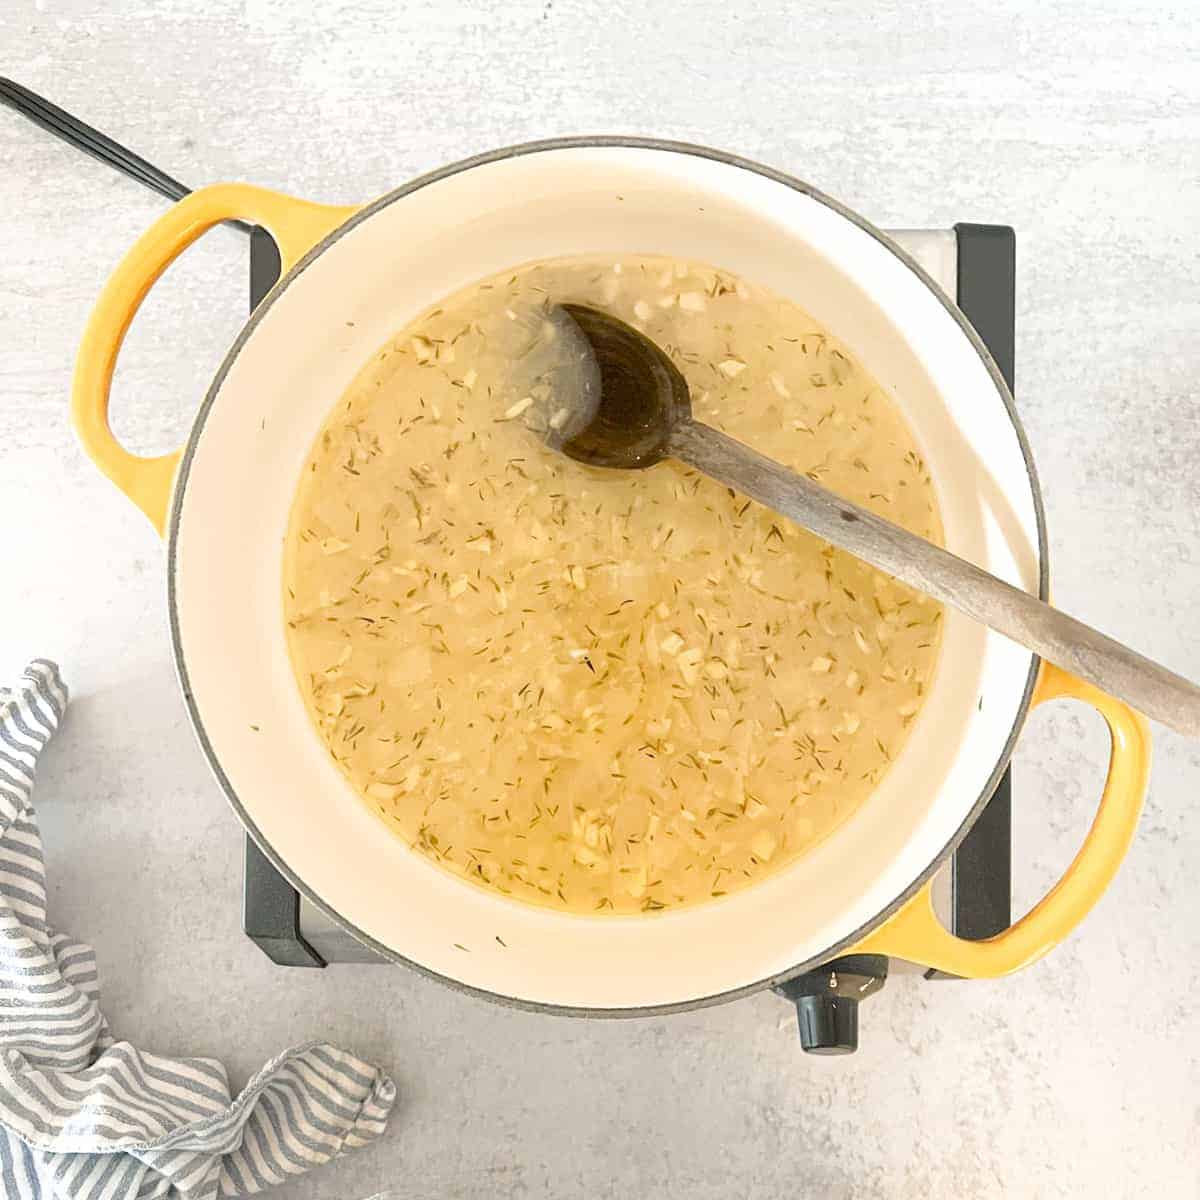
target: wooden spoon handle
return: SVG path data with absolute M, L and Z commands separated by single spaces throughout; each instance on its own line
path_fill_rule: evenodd
M 914 588 L 961 611 L 1047 659 L 1119 697 L 1147 715 L 1188 736 L 1200 737 L 1200 688 L 1105 635 L 955 555 L 850 502 L 728 436 L 699 422 L 689 421 L 673 429 L 668 450 L 675 457 L 766 506 Z

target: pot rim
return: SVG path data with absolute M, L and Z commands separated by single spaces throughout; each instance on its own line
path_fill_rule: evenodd
M 600 148 L 644 149 L 697 157 L 746 170 L 783 185 L 823 205 L 867 233 L 911 270 L 929 289 L 965 335 L 991 377 L 1017 437 L 1029 481 L 1037 525 L 1039 598 L 1048 600 L 1048 554 L 1044 504 L 1030 445 L 1009 388 L 983 341 L 960 310 L 906 251 L 866 219 L 805 181 L 745 157 L 687 142 L 622 135 L 577 135 L 532 141 L 484 152 L 421 174 L 364 206 L 316 244 L 276 284 L 250 315 L 216 372 L 195 417 L 178 466 L 167 523 L 168 617 L 173 655 L 186 708 L 206 760 L 238 818 L 268 860 L 290 885 L 334 922 L 387 961 L 404 965 L 457 991 L 519 1010 L 566 1016 L 615 1018 L 658 1016 L 715 1006 L 770 988 L 837 957 L 898 911 L 944 864 L 966 836 L 992 796 L 1010 760 L 1029 710 L 1041 660 L 1032 660 L 1017 714 L 998 760 L 979 795 L 955 833 L 911 884 L 872 918 L 819 955 L 757 981 L 711 995 L 675 1003 L 616 1008 L 550 1004 L 502 994 L 464 983 L 416 962 L 357 928 L 314 892 L 275 852 L 247 812 L 221 765 L 192 692 L 182 646 L 176 590 L 177 537 L 191 464 L 208 416 L 228 374 L 246 342 L 285 289 L 345 234 L 389 205 L 430 184 L 488 163 L 548 151 Z

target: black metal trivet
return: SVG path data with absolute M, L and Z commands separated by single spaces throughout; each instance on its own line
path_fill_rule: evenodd
M 1011 770 L 1005 771 L 992 797 L 948 864 L 943 917 L 950 932 L 974 941 L 998 934 L 1011 925 Z M 989 349 L 1011 390 L 1014 384 L 1015 302 L 1015 234 L 1006 226 L 960 224 L 955 226 L 957 302 Z M 887 976 L 888 958 L 877 955 L 850 955 L 795 977 L 775 990 L 796 1003 L 802 1044 L 807 1052 L 827 1054 L 850 1053 L 857 1047 L 858 1001 L 881 989 Z M 301 897 L 247 836 L 246 840 L 243 929 L 277 965 L 321 968 L 337 958 L 321 956 L 304 937 Z M 278 279 L 281 259 L 268 233 L 256 228 L 251 237 L 250 306 L 255 307 Z M 926 979 L 953 978 L 930 969 Z

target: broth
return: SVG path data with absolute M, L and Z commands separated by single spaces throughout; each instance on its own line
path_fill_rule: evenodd
M 590 258 L 539 261 L 467 288 L 413 322 L 378 351 L 336 406 L 312 449 L 294 500 L 285 558 L 285 616 L 295 676 L 317 730 L 354 789 L 406 842 L 450 871 L 515 898 L 580 913 L 647 913 L 720 897 L 784 867 L 835 829 L 871 793 L 906 740 L 937 662 L 940 606 L 676 461 L 631 473 L 590 469 L 551 451 L 524 425 L 520 359 L 529 346 L 529 318 L 553 300 L 594 304 L 637 326 L 669 352 L 689 383 L 696 416 L 924 537 L 942 540 L 931 477 L 900 412 L 839 341 L 792 303 L 716 268 L 653 257 Z

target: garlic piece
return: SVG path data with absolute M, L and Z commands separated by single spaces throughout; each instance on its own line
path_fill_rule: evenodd
M 660 647 L 663 652 L 668 655 L 675 655 L 682 649 L 685 643 L 683 638 L 674 631 L 660 642 Z
M 763 861 L 769 861 L 775 854 L 778 844 L 776 837 L 765 829 L 755 834 L 750 840 L 750 848 L 753 854 Z

